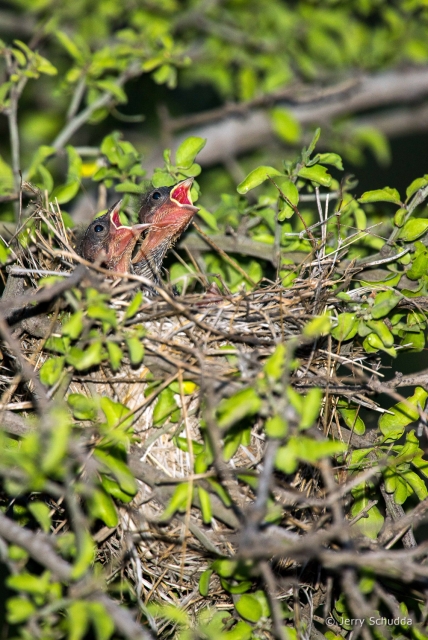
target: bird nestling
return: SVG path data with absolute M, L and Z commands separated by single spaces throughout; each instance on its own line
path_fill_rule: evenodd
M 150 226 L 132 261 L 132 269 L 137 274 L 148 278 L 159 285 L 161 267 L 166 253 L 174 244 L 191 222 L 195 213 L 200 209 L 192 204 L 190 191 L 194 178 L 188 178 L 171 187 L 161 187 L 151 190 L 144 196 L 139 213 L 140 224 L 149 224 Z
M 140 223 L 131 227 L 123 225 L 118 217 L 122 200 L 116 203 L 103 215 L 96 218 L 87 228 L 78 246 L 77 253 L 90 262 L 97 262 L 109 270 L 115 271 L 119 273 L 129 273 L 132 253 L 136 243 L 142 231 L 150 227 L 150 223 Z

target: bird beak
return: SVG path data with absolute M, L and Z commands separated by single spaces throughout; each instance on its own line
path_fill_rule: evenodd
M 139 234 L 145 229 L 149 228 L 151 225 L 151 223 L 142 223 L 136 224 L 132 226 L 126 226 L 121 223 L 119 214 L 122 202 L 120 199 L 111 209 L 110 220 L 114 227 L 116 232 L 120 232 L 121 230 L 125 230 L 134 234 L 138 238 Z
M 184 180 L 178 183 L 172 190 L 170 194 L 170 200 L 181 208 L 185 208 L 192 211 L 195 213 L 200 209 L 193 205 L 190 192 L 194 179 L 193 177 Z
M 142 224 L 138 224 L 131 226 L 122 225 L 119 215 L 122 200 L 120 200 L 110 209 L 111 235 L 111 240 L 109 244 L 109 249 L 108 253 L 111 260 L 118 259 L 114 269 L 119 272 L 126 273 L 129 271 L 129 265 L 132 252 L 141 233 L 145 229 L 149 228 L 152 225 L 148 223 Z

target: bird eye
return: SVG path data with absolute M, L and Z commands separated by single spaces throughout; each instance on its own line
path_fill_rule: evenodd
M 156 200 L 160 198 L 161 197 L 161 193 L 157 191 L 155 191 L 152 195 L 152 199 Z
M 104 229 L 103 225 L 102 225 L 99 224 L 94 227 L 94 231 L 97 233 L 103 231 Z

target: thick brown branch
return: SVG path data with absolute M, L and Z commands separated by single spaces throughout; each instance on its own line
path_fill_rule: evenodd
M 322 93 L 316 87 L 313 91 L 314 99 L 299 104 L 291 99 L 289 91 L 272 95 L 269 101 L 284 106 L 303 125 L 326 123 L 340 116 L 353 114 L 389 105 L 413 102 L 425 98 L 428 94 L 428 68 L 416 68 L 391 71 L 355 79 L 350 79 L 347 84 L 329 88 Z M 251 102 L 249 105 L 227 105 L 223 108 L 210 111 L 178 121 L 177 125 L 186 127 L 185 132 L 175 138 L 172 146 L 174 150 L 189 134 L 207 138 L 207 144 L 198 156 L 198 162 L 204 166 L 221 163 L 231 156 L 236 156 L 264 145 L 274 138 L 268 111 Z M 409 127 L 409 118 L 414 131 L 419 119 L 400 113 L 401 133 Z M 393 133 L 397 114 L 390 114 L 390 118 L 385 124 L 385 133 Z M 426 128 L 426 107 L 423 107 L 420 125 Z M 371 116 L 365 116 L 359 123 L 364 126 L 371 122 Z M 376 115 L 372 125 L 381 125 L 382 115 Z M 176 126 L 173 120 L 168 123 L 169 130 L 174 130 Z M 161 149 L 156 149 L 156 157 L 161 154 Z M 205 124 L 200 124 L 202 118 Z

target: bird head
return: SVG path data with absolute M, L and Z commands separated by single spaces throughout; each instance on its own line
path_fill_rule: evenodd
M 195 213 L 199 210 L 192 202 L 190 191 L 194 178 L 189 178 L 172 187 L 161 187 L 150 191 L 144 196 L 139 213 L 139 219 L 141 223 L 150 224 L 150 227 L 135 256 L 132 260 L 135 272 L 157 281 L 161 265 L 167 251 L 176 241 L 189 225 Z
M 142 231 L 150 227 L 150 223 L 142 223 L 132 226 L 122 225 L 119 215 L 121 199 L 109 209 L 107 213 L 95 219 L 87 228 L 80 244 L 79 252 L 82 257 L 91 262 L 98 262 L 105 265 L 107 269 L 123 273 L 128 273 L 133 249 Z

